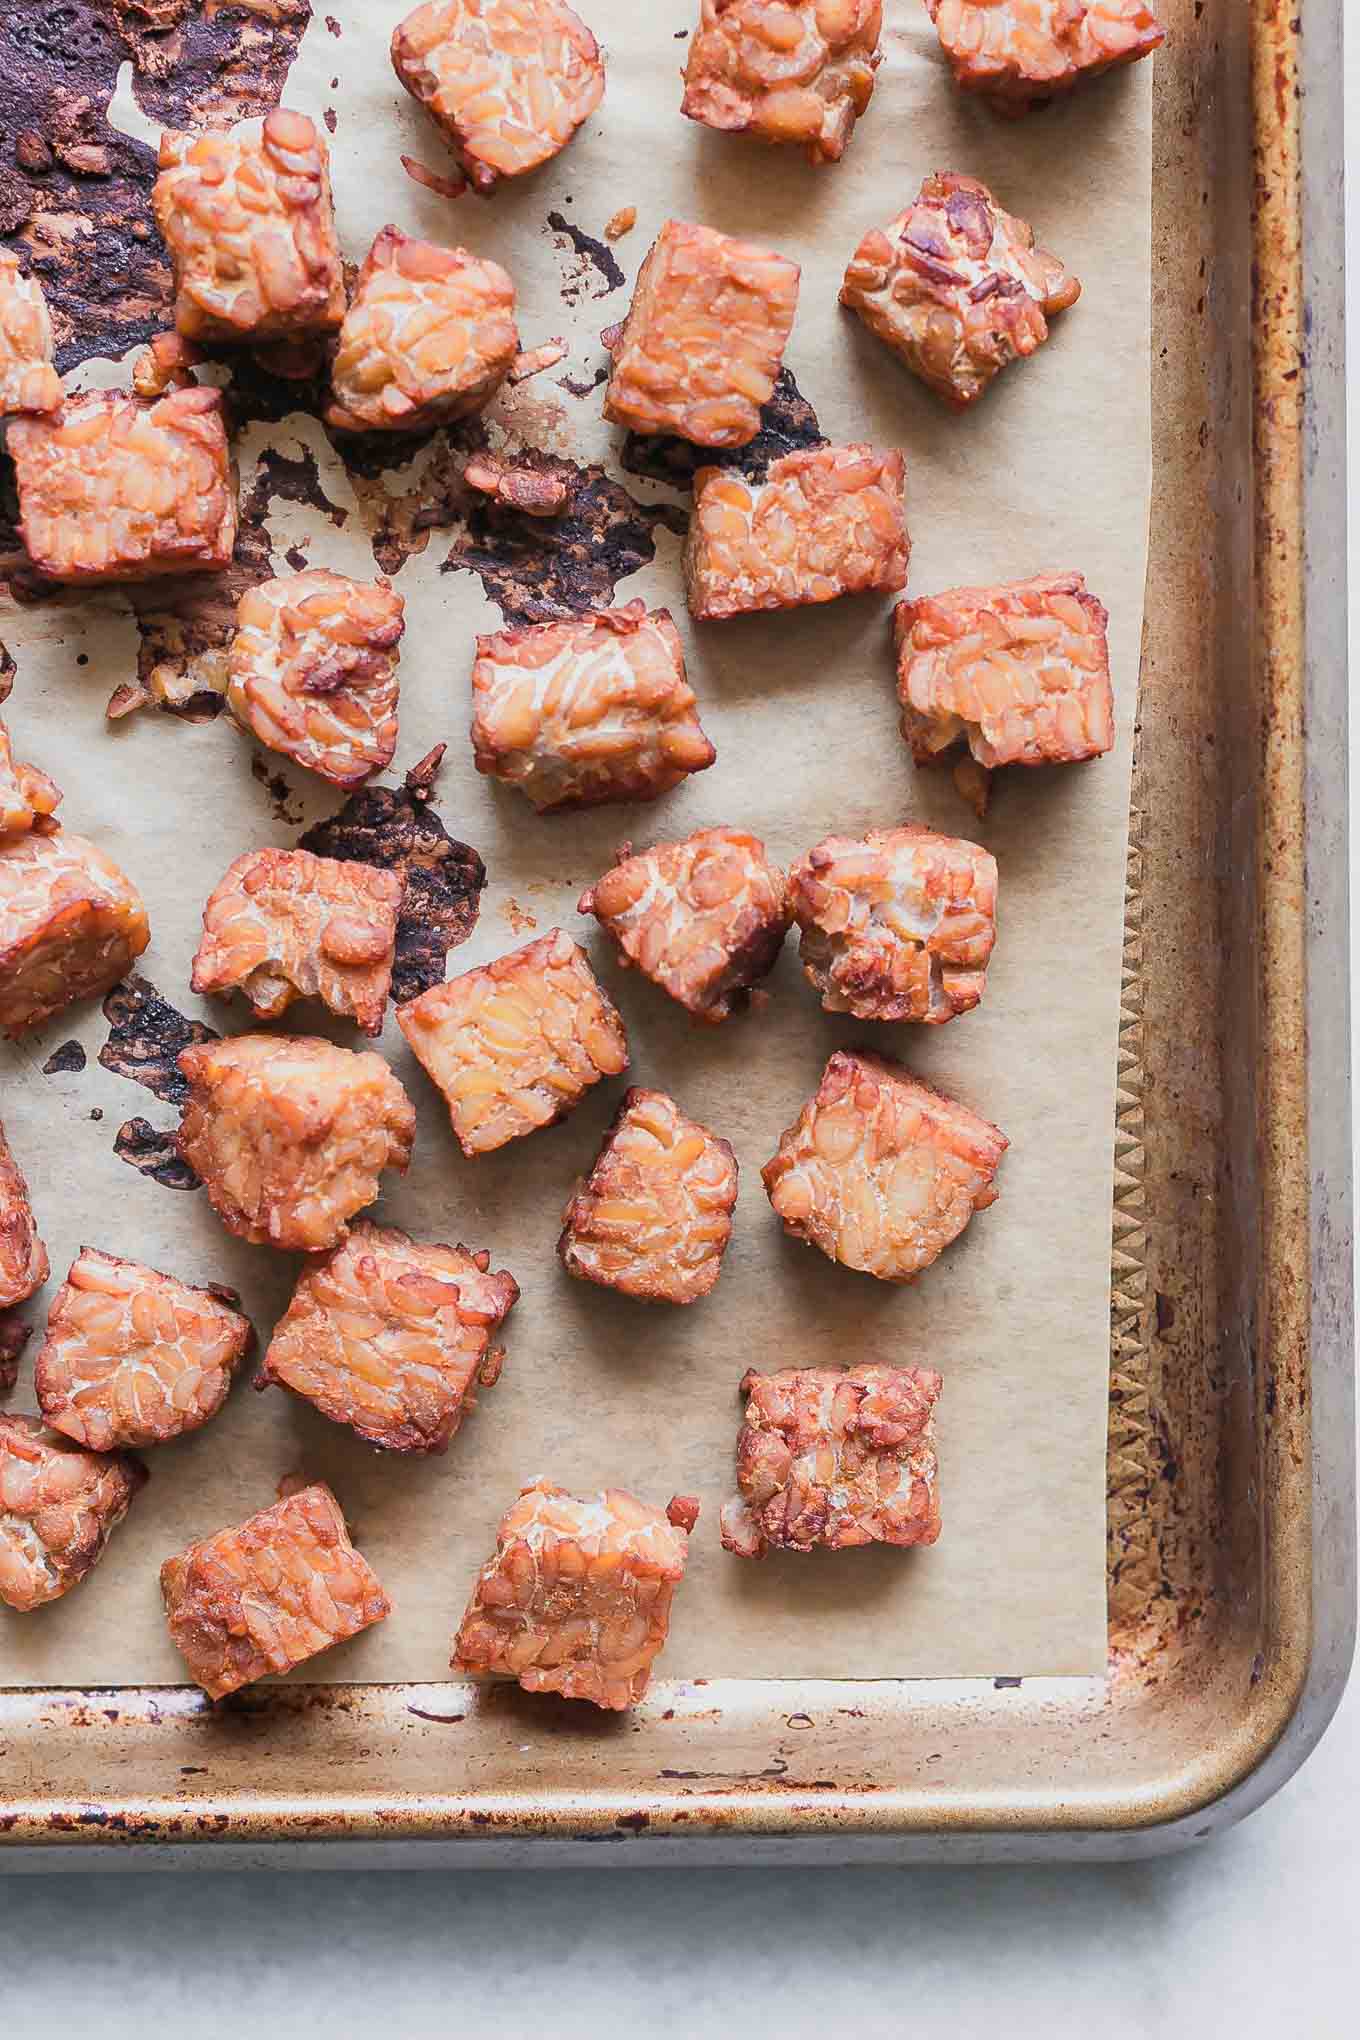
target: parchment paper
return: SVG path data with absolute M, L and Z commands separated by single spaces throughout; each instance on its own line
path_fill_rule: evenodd
M 390 1023 L 382 1043 L 421 1114 L 411 1173 L 389 1178 L 375 1215 L 419 1234 L 486 1247 L 521 1283 L 504 1372 L 443 1459 L 379 1457 L 296 1398 L 239 1384 L 223 1414 L 198 1435 L 146 1454 L 153 1477 L 90 1580 L 61 1602 L 24 1618 L 0 1611 L 0 1676 L 6 1684 L 174 1682 L 183 1670 L 162 1625 L 156 1571 L 166 1554 L 271 1502 L 282 1474 L 326 1477 L 397 1606 L 390 1621 L 305 1669 L 309 1678 L 438 1679 L 472 1578 L 519 1483 L 543 1470 L 571 1487 L 621 1483 L 658 1502 L 686 1490 L 704 1503 L 662 1670 L 668 1676 L 1088 1675 L 1104 1665 L 1104 1515 L 1112 1128 L 1131 732 L 1137 680 L 1148 498 L 1149 65 L 1116 75 L 1028 122 L 1000 123 L 952 89 L 922 7 L 893 0 L 875 99 L 839 169 L 712 134 L 679 117 L 679 76 L 693 1 L 582 0 L 609 62 L 605 104 L 561 158 L 519 187 L 451 203 L 407 179 L 399 152 L 447 169 L 438 141 L 390 75 L 386 42 L 406 0 L 328 0 L 340 34 L 313 18 L 285 102 L 333 119 L 334 182 L 343 248 L 356 261 L 385 220 L 498 257 L 515 275 L 524 345 L 565 333 L 571 359 L 497 406 L 494 435 L 605 463 L 641 503 L 684 507 L 683 494 L 622 473 L 596 390 L 574 396 L 604 363 L 597 332 L 624 314 L 638 263 L 669 214 L 763 238 L 804 265 L 799 315 L 787 360 L 828 436 L 904 447 L 914 592 L 1075 566 L 1108 606 L 1120 736 L 1115 754 L 1082 769 L 1006 775 L 980 826 L 941 773 L 916 772 L 897 731 L 886 599 L 694 629 L 683 608 L 677 537 L 658 526 L 655 559 L 616 591 L 673 607 L 719 763 L 659 804 L 545 819 L 474 771 L 466 734 L 472 636 L 502 621 L 473 573 L 441 571 L 452 535 L 438 528 L 396 580 L 407 601 L 398 771 L 447 738 L 437 797 L 449 828 L 481 849 L 491 874 L 476 935 L 449 960 L 460 971 L 559 923 L 579 933 L 574 900 L 626 835 L 644 843 L 719 821 L 750 826 L 784 863 L 825 833 L 912 818 L 987 841 L 1000 860 L 1000 936 L 981 1009 L 944 1029 L 868 1028 L 823 1015 L 789 942 L 762 1011 L 704 1030 L 588 936 L 630 1030 L 633 1082 L 662 1085 L 735 1144 L 743 1172 L 735 1238 L 715 1294 L 689 1310 L 638 1304 L 565 1277 L 553 1253 L 562 1202 L 593 1154 L 622 1087 L 602 1084 L 563 1125 L 473 1163 L 457 1152 L 442 1104 Z M 106 728 L 104 699 L 135 668 L 136 631 L 121 597 L 104 595 L 0 614 L 20 671 L 7 711 L 18 755 L 47 767 L 66 790 L 63 818 L 122 861 L 148 898 L 154 940 L 140 967 L 172 1003 L 226 1031 L 250 1024 L 244 1006 L 199 1003 L 186 990 L 202 904 L 232 858 L 253 844 L 289 844 L 339 797 L 271 756 L 296 791 L 283 820 L 230 719 L 190 725 L 150 710 Z M 913 1289 L 880 1285 L 782 1236 L 758 1175 L 836 1045 L 868 1040 L 982 1111 L 1011 1135 L 997 1202 Z M 735 1561 L 718 1547 L 746 1366 L 893 1358 L 940 1366 L 943 1536 L 935 1548 Z M 1035 359 L 1009 371 L 970 416 L 949 416 L 835 301 L 842 269 L 864 228 L 887 222 L 936 166 L 976 173 L 1077 270 L 1085 293 Z M 241 1291 L 265 1340 L 298 1264 L 228 1236 L 201 1194 L 163 1187 L 115 1157 L 114 1131 L 135 1113 L 171 1127 L 177 1114 L 95 1062 L 108 1024 L 88 1005 L 0 1053 L 3 1112 L 60 1279 L 80 1241 Z M 262 445 L 311 453 L 342 522 L 278 499 L 269 519 L 275 554 L 371 575 L 371 489 L 361 505 L 319 426 L 298 415 L 243 437 L 243 487 Z M 594 236 L 628 203 L 638 224 L 613 250 L 628 280 L 616 288 L 546 223 L 554 211 Z M 54 1047 L 75 1037 L 89 1053 L 83 1072 L 41 1074 Z M 310 1005 L 291 1024 L 360 1045 Z M 9 1408 L 32 1408 L 31 1349 Z M 84 379 L 125 381 L 125 363 Z

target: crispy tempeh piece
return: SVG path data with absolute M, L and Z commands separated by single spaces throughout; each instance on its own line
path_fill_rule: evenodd
M 643 434 L 671 433 L 704 446 L 737 447 L 749 443 L 760 429 L 760 407 L 770 400 L 796 313 L 800 265 L 765 248 L 706 227 L 668 220 L 640 268 L 628 316 L 612 345 L 612 364 L 604 402 L 605 418 Z
M 297 997 L 320 998 L 334 1013 L 353 1019 L 369 1037 L 381 1034 L 391 979 L 398 918 L 406 888 L 404 875 L 365 864 L 319 857 L 308 851 L 264 848 L 237 858 L 208 900 L 203 913 L 204 934 L 193 962 L 191 988 L 198 993 L 243 992 L 258 1020 L 276 1019 Z
M 397 740 L 399 687 L 397 663 L 404 626 L 404 599 L 384 578 L 368 584 L 323 569 L 308 569 L 249 587 L 238 603 L 236 632 L 229 651 L 227 701 L 237 721 L 261 742 L 344 789 L 356 786 L 390 764 Z
M 749 1003 L 749 989 L 772 969 L 791 922 L 785 875 L 769 861 L 759 838 L 729 827 L 714 827 L 634 855 L 629 845 L 621 846 L 616 863 L 581 896 L 577 911 L 594 915 L 618 947 L 622 963 L 634 965 L 701 1021 L 718 1023 Z
M 351 1542 L 341 1509 L 329 1486 L 318 1481 L 261 1510 L 241 1524 L 196 1541 L 161 1566 L 160 1583 L 170 1634 L 196 1682 L 214 1701 L 270 1673 L 281 1674 L 387 1617 L 392 1606 L 371 1568 Z
M 952 172 L 938 172 L 925 179 L 917 198 L 885 228 L 867 231 L 846 271 L 839 298 L 923 381 L 955 409 L 976 402 L 1008 363 L 1030 355 L 1049 337 L 1048 317 L 1069 308 L 1081 294 L 1080 282 L 1055 255 L 1036 245 L 1032 227 L 999 208 L 986 185 Z
M 911 823 L 895 829 L 871 830 L 861 837 L 833 836 L 822 840 L 791 868 L 789 884 L 792 913 L 801 931 L 800 954 L 806 976 L 821 991 L 823 1008 L 868 1020 L 944 1023 L 979 1004 L 995 936 L 997 869 L 995 857 L 976 844 Z
M 178 1135 L 179 1153 L 202 1178 L 211 1202 L 228 1230 L 251 1242 L 311 1253 L 327 1250 L 345 1237 L 347 1221 L 376 1198 L 383 1170 L 408 1167 L 415 1131 L 415 1112 L 395 1075 L 377 1053 L 349 1051 L 315 1037 L 248 1034 L 191 1046 L 179 1055 L 179 1069 L 190 1085 Z
M 332 372 L 333 399 L 325 415 L 335 429 L 352 432 L 375 430 L 419 431 L 481 411 L 504 381 L 518 355 L 514 282 L 495 261 L 407 236 L 392 224 L 381 229 L 368 252 L 342 325 Z
M 194 385 L 147 403 L 113 392 L 98 392 L 68 401 L 58 420 L 18 419 L 8 429 L 8 448 L 14 459 L 22 540 L 35 569 L 46 579 L 68 583 L 137 580 L 223 568 L 231 564 L 237 524 L 236 488 L 219 390 Z
M 674 1497 L 666 1513 L 617 1488 L 578 1498 L 544 1478 L 526 1486 L 499 1525 L 496 1551 L 481 1570 L 455 1640 L 451 1663 L 454 1670 L 510 1676 L 527 1691 L 554 1692 L 610 1710 L 625 1710 L 645 1696 L 654 1659 L 665 1645 L 673 1593 L 683 1576 L 698 1505 L 686 1497 Z
M 647 611 L 640 599 L 620 609 L 479 636 L 472 678 L 474 712 L 471 734 L 478 771 L 518 786 L 541 813 L 608 802 L 654 799 L 713 763 L 716 753 L 699 723 L 695 696 L 688 683 L 680 637 L 668 610 Z
M 604 89 L 604 66 L 594 37 L 575 13 L 560 0 L 432 0 L 406 17 L 392 34 L 391 59 L 400 83 L 425 107 L 449 145 L 470 185 L 485 196 L 503 179 L 527 173 L 556 155 L 600 102 Z
M 0 249 L 0 417 L 51 416 L 60 411 L 65 392 L 53 364 L 54 349 L 51 323 L 41 283 L 35 275 L 21 272 L 17 255 L 11 249 Z
M 50 778 L 36 767 L 15 761 L 9 732 L 4 722 L 0 720 L 0 840 L 32 831 L 47 832 L 57 827 L 52 818 L 62 799 L 61 791 Z
M 897 591 L 906 585 L 910 547 L 903 514 L 904 456 L 860 444 L 840 447 L 825 445 L 783 456 L 758 480 L 726 468 L 702 467 L 695 476 L 695 500 L 683 560 L 688 606 L 696 620 L 715 620 L 749 612 L 820 603 L 861 592 Z
M 8 1144 L 3 1126 L 0 1122 L 0 1312 L 27 1299 L 46 1282 L 51 1269 L 47 1251 L 39 1235 L 26 1180 Z M 3 1368 L 3 1356 L 0 1356 L 0 1372 Z
M 175 269 L 175 327 L 186 340 L 253 341 L 333 331 L 345 310 L 343 273 L 335 230 L 327 145 L 308 116 L 278 106 L 266 115 L 258 139 L 243 125 L 224 132 L 162 132 L 159 148 L 159 172 L 152 193 L 154 212 Z
M 436 986 L 398 1008 L 397 1021 L 416 1056 L 447 1101 L 453 1131 L 465 1155 L 484 1153 L 563 1118 L 601 1077 L 620 1075 L 628 1066 L 627 1041 L 620 1015 L 594 976 L 584 951 L 558 928 L 515 951 Z
M 812 164 L 837 161 L 843 154 L 857 121 L 867 108 L 881 54 L 882 0 L 702 0 L 699 28 L 689 44 L 682 113 L 715 129 L 749 134 L 767 143 L 802 143 Z
M 998 114 L 1015 118 L 1088 77 L 1147 56 L 1165 41 L 1166 32 L 1144 0 L 925 0 L 958 86 L 981 93 Z
M 148 1475 L 140 1461 L 128 1454 L 96 1455 L 45 1429 L 36 1416 L 0 1414 L 0 1602 L 23 1613 L 60 1598 L 84 1579 L 102 1555 L 105 1545 Z
M 819 1547 L 835 1550 L 878 1542 L 904 1547 L 934 1544 L 940 1533 L 938 1466 L 933 1418 L 943 1379 L 933 1370 L 870 1363 L 847 1368 L 791 1368 L 768 1374 L 748 1370 L 739 1387 L 747 1403 L 736 1452 L 738 1494 L 721 1511 L 721 1543 L 735 1555 L 761 1559 L 771 1547 L 803 1552 Z
M 913 1078 L 899 1063 L 876 1055 L 837 1051 L 829 1058 L 818 1090 L 780 1140 L 779 1149 L 761 1172 L 768 1196 L 787 1230 L 843 1265 L 887 1281 L 913 1282 L 998 1194 L 993 1179 L 1009 1142 L 998 1129 L 956 1101 Z
M 731 1145 L 685 1114 L 666 1092 L 633 1087 L 625 1095 L 588 1178 L 578 1184 L 564 1212 L 557 1253 L 570 1274 L 642 1299 L 689 1304 L 708 1294 L 716 1284 L 732 1230 L 731 1214 L 737 1197 L 738 1167 Z
M 0 1031 L 13 1038 L 80 999 L 104 993 L 124 975 L 150 939 L 145 905 L 132 883 L 103 851 L 85 839 L 60 829 L 49 832 L 31 831 L 0 842 Z
M 1064 764 L 1084 761 L 1109 751 L 1114 741 L 1114 711 L 1106 636 L 1107 612 L 1071 572 L 985 588 L 960 588 L 898 604 L 894 618 L 902 731 L 918 764 L 930 763 L 962 741 L 979 766 Z
M 232 1290 L 196 1287 L 135 1262 L 82 1246 L 50 1308 L 44 1342 L 35 1359 L 35 1392 L 45 1419 L 52 1428 L 94 1451 L 153 1445 L 200 1428 L 220 1411 L 235 1372 L 253 1345 L 254 1331 Z
M 444 1453 L 474 1403 L 475 1385 L 492 1386 L 505 1356 L 491 1341 L 521 1292 L 510 1274 L 490 1271 L 490 1254 L 447 1244 L 415 1242 L 406 1232 L 360 1219 L 337 1249 L 303 1269 L 291 1303 L 275 1330 L 254 1386 L 259 1390 L 275 1383 L 309 1400 L 321 1413 L 381 1450 L 403 1453 Z

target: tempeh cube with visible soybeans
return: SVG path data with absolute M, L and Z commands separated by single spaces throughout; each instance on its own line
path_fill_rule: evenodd
M 474 712 L 471 732 L 477 770 L 519 788 L 540 813 L 602 803 L 654 799 L 713 763 L 716 753 L 700 725 L 695 696 L 688 683 L 680 637 L 668 610 L 648 611 L 640 600 L 621 608 L 479 636 L 472 678 Z
M 818 1091 L 782 1136 L 777 1152 L 761 1171 L 768 1197 L 786 1230 L 844 1266 L 896 1284 L 913 1282 L 997 1195 L 995 1176 L 1009 1142 L 999 1129 L 962 1104 L 914 1078 L 903 1066 L 883 1056 L 836 1050 L 827 1063 Z
M 577 1497 L 544 1478 L 524 1488 L 499 1525 L 496 1550 L 479 1575 L 453 1646 L 452 1669 L 514 1678 L 526 1691 L 555 1693 L 611 1711 L 625 1710 L 645 1697 L 654 1661 L 666 1642 L 673 1594 L 682 1580 L 699 1505 L 689 1497 L 673 1497 L 665 1512 L 617 1488 Z
M 141 1461 L 126 1453 L 93 1453 L 45 1428 L 38 1417 L 0 1413 L 0 1603 L 24 1613 L 62 1597 L 89 1575 L 148 1475 Z
M 996 114 L 1016 118 L 1108 68 L 1141 60 L 1163 44 L 1166 32 L 1145 0 L 925 0 L 957 86 L 982 95 Z
M 0 1312 L 24 1301 L 45 1283 L 50 1273 L 49 1256 L 39 1233 L 25 1177 L 8 1144 L 3 1126 L 0 1122 Z M 0 1349 L 0 1389 L 4 1386 L 6 1354 Z
M 465 1155 L 484 1154 L 563 1118 L 600 1079 L 620 1075 L 628 1066 L 627 1038 L 618 1012 L 596 979 L 583 949 L 557 928 L 513 952 L 434 987 L 398 1008 L 397 1021 L 416 1057 L 445 1098 L 453 1131 Z
M 701 0 L 699 27 L 690 40 L 682 111 L 686 116 L 718 131 L 749 135 L 768 144 L 801 144 L 813 165 L 839 161 L 870 99 L 881 53 L 882 0 Z
M 128 877 L 94 844 L 61 828 L 48 833 L 35 829 L 0 841 L 0 1031 L 13 1039 L 78 1000 L 103 994 L 122 978 L 150 941 L 145 903 Z
M 62 408 L 64 389 L 53 364 L 54 348 L 50 316 L 39 278 L 20 269 L 18 257 L 11 249 L 0 249 L 0 420 L 19 417 L 51 417 Z
M 505 1355 L 492 1341 L 520 1293 L 509 1273 L 491 1270 L 489 1253 L 440 1243 L 419 1243 L 399 1229 L 359 1219 L 339 1246 L 304 1269 L 286 1313 L 276 1326 L 255 1384 L 257 1390 L 276 1384 L 309 1401 L 325 1416 L 380 1450 L 408 1454 L 444 1453 L 472 1406 L 476 1386 L 493 1386 Z
M 565 1268 L 575 1276 L 643 1300 L 687 1305 L 707 1295 L 715 1287 L 730 1238 L 739 1171 L 731 1145 L 685 1114 L 666 1092 L 634 1087 L 627 1092 L 588 1177 L 575 1190 L 564 1211 L 558 1254 Z

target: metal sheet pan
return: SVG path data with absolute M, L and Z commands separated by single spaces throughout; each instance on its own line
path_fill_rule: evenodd
M 1340 4 L 1319 0 L 1297 13 L 1277 0 L 1170 0 L 1171 43 L 1156 61 L 1154 507 L 1129 889 L 1113 1234 L 1109 1515 L 1110 1659 L 1105 1683 L 709 1683 L 633 1720 L 596 1720 L 508 1689 L 474 1711 L 456 1685 L 266 1689 L 217 1714 L 184 1689 L 0 1694 L 0 1867 L 415 1863 L 987 1860 L 1154 1852 L 1215 1831 L 1260 1803 L 1298 1766 L 1331 1717 L 1349 1665 L 1355 1619 L 1355 1522 L 1347 989 Z

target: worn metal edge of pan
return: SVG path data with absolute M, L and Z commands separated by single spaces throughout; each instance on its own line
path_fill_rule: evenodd
M 1128 1710 L 1130 1688 L 976 1682 L 788 1685 L 777 1750 L 771 1739 L 772 1686 L 723 1681 L 659 1687 L 644 1711 L 646 1731 L 673 1719 L 679 1748 L 646 1789 L 618 1780 L 631 1729 L 614 1723 L 592 1738 L 555 1710 L 526 1711 L 513 1691 L 480 1696 L 467 1686 L 270 1688 L 225 1722 L 187 1689 L 0 1695 L 0 1758 L 14 1729 L 37 1734 L 38 1763 L 15 1794 L 0 1777 L 0 1863 L 4 1868 L 369 1863 L 949 1861 L 1148 1855 L 1220 1829 L 1261 1803 L 1297 1768 L 1327 1725 L 1345 1682 L 1354 1633 L 1355 1561 L 1346 898 L 1345 518 L 1340 225 L 1342 87 L 1339 0 L 1314 0 L 1305 25 L 1279 0 L 1251 0 L 1253 499 L 1247 506 L 1261 804 L 1248 909 L 1261 987 L 1260 1037 L 1272 1050 L 1247 1077 L 1256 1121 L 1258 1228 L 1239 1340 L 1248 1340 L 1260 1493 L 1259 1650 L 1205 1709 L 1203 1746 L 1165 1771 L 1071 1766 Z M 523 1790 L 451 1780 L 459 1726 L 476 1707 L 540 1746 Z M 936 1785 L 927 1770 L 954 1729 L 1003 1753 L 991 1778 Z M 90 1797 L 43 1773 L 41 1750 L 78 1733 Z M 896 1744 L 914 1785 L 883 1784 L 855 1754 L 868 1736 L 877 1759 Z M 720 1715 L 724 1741 L 696 1761 L 692 1734 Z M 397 1743 L 413 1743 L 399 1789 L 381 1774 Z M 298 1785 L 322 1738 L 326 1786 Z M 1189 24 L 1190 0 L 1173 0 L 1167 13 Z

